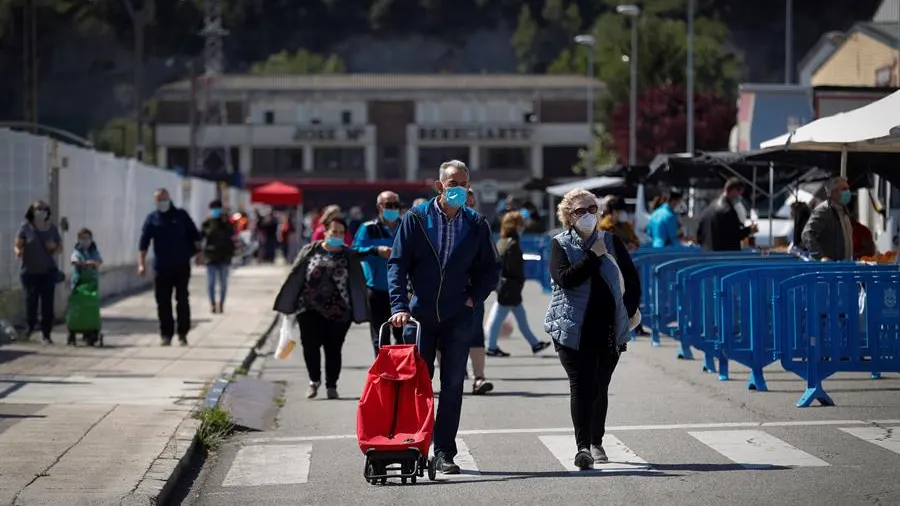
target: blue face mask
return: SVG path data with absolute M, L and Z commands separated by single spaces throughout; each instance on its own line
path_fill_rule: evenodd
M 454 208 L 459 208 L 466 204 L 468 193 L 466 188 L 459 186 L 455 187 L 450 187 L 445 189 L 444 198 L 447 204 Z
M 222 214 L 222 210 L 219 208 L 214 208 L 210 210 L 211 217 L 216 218 L 220 218 Z
M 326 244 L 331 247 L 340 247 L 345 245 L 344 240 L 344 239 L 340 237 L 330 236 L 326 238 Z
M 384 209 L 382 212 L 382 216 L 385 221 L 389 222 L 393 222 L 400 218 L 400 214 L 399 210 L 393 209 Z
M 839 200 L 840 198 L 840 203 L 845 206 L 849 204 L 850 204 L 852 196 L 850 190 L 844 190 L 840 193 Z
M 528 209 L 524 208 L 523 208 L 519 210 L 519 212 L 525 220 L 528 220 L 530 216 L 530 212 Z

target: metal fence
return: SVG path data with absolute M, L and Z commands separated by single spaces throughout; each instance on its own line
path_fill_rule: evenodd
M 69 268 L 67 260 L 77 239 L 77 231 L 85 226 L 91 230 L 105 261 L 101 283 L 104 296 L 136 288 L 143 283 L 136 275 L 137 245 L 143 223 L 148 213 L 154 209 L 153 192 L 156 188 L 168 188 L 174 205 L 186 209 L 198 225 L 206 217 L 208 203 L 217 196 L 216 185 L 209 181 L 180 177 L 173 172 L 146 165 L 135 160 L 118 158 L 111 154 L 59 143 L 51 139 L 0 128 L 0 319 L 18 319 L 21 299 L 19 275 L 19 262 L 14 256 L 12 246 L 28 205 L 35 199 L 42 199 L 50 203 L 55 223 L 68 222 L 68 230 L 63 233 L 63 252 L 59 266 L 68 274 Z M 248 191 L 229 190 L 223 197 L 233 208 L 250 205 Z M 57 314 L 65 311 L 65 290 L 58 290 Z

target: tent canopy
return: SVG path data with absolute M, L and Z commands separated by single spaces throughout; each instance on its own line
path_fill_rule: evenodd
M 848 112 L 822 118 L 797 128 L 794 132 L 785 134 L 761 143 L 761 149 L 778 149 L 828 151 L 840 151 L 846 148 L 849 151 L 885 152 L 900 152 L 900 138 L 890 132 L 900 124 L 898 113 L 900 109 L 900 91 L 865 106 Z
M 275 206 L 299 206 L 302 202 L 302 192 L 299 188 L 276 181 L 257 188 L 252 191 L 251 198 L 254 203 L 260 203 Z
M 546 192 L 551 195 L 561 197 L 572 190 L 580 187 L 589 191 L 598 190 L 607 187 L 616 186 L 620 185 L 624 182 L 624 178 L 620 177 L 615 177 L 601 176 L 569 182 L 547 187 Z

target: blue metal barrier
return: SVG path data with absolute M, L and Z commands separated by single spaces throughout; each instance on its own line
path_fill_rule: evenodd
M 717 305 L 719 329 L 715 345 L 719 362 L 719 380 L 728 380 L 728 360 L 734 360 L 751 369 L 747 384 L 750 390 L 766 391 L 767 387 L 763 374 L 763 369 L 777 360 L 780 344 L 774 332 L 778 311 L 775 300 L 780 282 L 791 277 L 812 272 L 832 274 L 897 270 L 894 266 L 869 266 L 846 262 L 813 263 L 798 262 L 787 265 L 767 265 L 756 268 L 745 268 L 722 276 L 716 291 L 721 302 Z
M 897 294 L 900 273 L 895 272 L 810 273 L 797 275 L 782 281 L 773 302 L 778 311 L 774 333 L 780 348 L 778 354 L 783 368 L 798 375 L 807 382 L 807 389 L 796 403 L 797 407 L 807 407 L 817 400 L 824 405 L 835 405 L 823 387 L 821 382 L 837 372 L 900 372 L 900 305 Z M 865 318 L 860 315 L 860 303 L 865 304 Z
M 654 346 L 659 346 L 659 334 L 662 328 L 669 336 L 679 339 L 677 325 L 671 325 L 677 318 L 677 303 L 676 298 L 679 292 L 676 282 L 676 277 L 678 270 L 693 265 L 710 265 L 715 262 L 721 262 L 770 261 L 775 258 L 791 258 L 786 255 L 770 256 L 765 256 L 755 253 L 733 252 L 720 253 L 709 253 L 698 255 L 681 256 L 675 259 L 665 261 L 651 267 L 650 285 L 651 289 L 651 302 L 650 306 L 651 320 L 651 340 Z M 679 346 L 678 357 L 686 359 L 694 359 L 689 346 Z
M 719 283 L 725 276 L 748 269 L 748 263 L 765 263 L 756 268 L 762 269 L 779 266 L 788 268 L 797 265 L 809 265 L 789 257 L 764 257 L 758 256 L 751 258 L 743 258 L 737 261 L 732 259 L 690 266 L 679 269 L 675 276 L 675 282 L 671 290 L 675 292 L 677 317 L 677 338 L 679 342 L 679 358 L 692 358 L 691 346 L 704 352 L 704 361 L 703 372 L 716 373 L 715 357 L 719 358 L 721 368 L 725 359 L 721 356 L 719 342 L 724 329 L 728 329 L 745 322 L 747 318 L 740 318 L 745 313 L 738 313 L 736 321 L 729 321 L 730 327 L 722 322 L 722 308 L 728 309 L 727 315 L 732 315 L 733 299 L 720 296 Z

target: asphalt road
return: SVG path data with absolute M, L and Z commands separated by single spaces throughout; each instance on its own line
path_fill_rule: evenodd
M 488 359 L 487 374 L 496 389 L 486 396 L 465 396 L 460 435 L 462 475 L 410 485 L 371 486 L 362 477 L 364 458 L 357 445 L 355 433 L 357 399 L 372 358 L 366 327 L 353 327 L 344 350 L 344 368 L 339 386 L 341 400 L 304 399 L 307 379 L 300 354 L 285 362 L 267 358 L 262 378 L 287 381 L 286 402 L 272 431 L 238 434 L 209 458 L 182 504 L 196 506 L 361 504 L 366 506 L 407 504 L 490 505 L 601 504 L 630 505 L 756 505 L 861 504 L 900 505 L 900 374 L 887 374 L 878 382 L 858 374 L 838 375 L 824 384 L 838 406 L 795 408 L 805 383 L 776 364 L 765 370 L 770 392 L 747 391 L 745 370 L 732 363 L 731 381 L 719 382 L 717 376 L 701 372 L 702 360 L 677 360 L 674 342 L 665 338 L 662 348 L 651 348 L 646 338 L 630 344 L 612 381 L 606 448 L 612 461 L 589 473 L 571 470 L 575 451 L 569 412 L 568 384 L 553 348 L 535 357 L 517 331 L 500 345 L 514 356 Z M 547 298 L 534 283 L 525 289 L 532 328 L 540 335 Z

